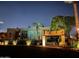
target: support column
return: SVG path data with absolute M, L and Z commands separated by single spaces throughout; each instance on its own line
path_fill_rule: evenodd
M 78 38 L 79 34 L 78 32 L 79 24 L 78 14 L 78 10 L 77 3 L 75 0 L 73 3 L 74 12 L 75 20 L 76 24 L 75 22 L 76 26 L 76 30 L 77 36 L 77 40 L 79 40 L 79 36 Z
M 79 40 L 77 43 L 77 48 L 79 48 Z
M 42 46 L 46 46 L 46 41 L 44 40 L 46 40 L 44 35 L 43 37 L 42 35 Z
M 61 42 L 59 42 L 59 46 L 60 46 L 64 47 L 65 45 L 65 36 L 63 36 L 65 35 L 61 36 Z

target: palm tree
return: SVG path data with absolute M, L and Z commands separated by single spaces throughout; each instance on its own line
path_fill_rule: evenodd
M 63 17 L 64 16 L 57 16 L 53 18 L 51 24 L 51 28 L 53 28 L 53 30 L 58 30 L 62 28 L 66 28 L 65 21 Z
M 33 24 L 34 28 L 35 27 L 37 34 L 37 41 L 38 39 L 38 25 L 35 21 Z
M 39 40 L 39 36 L 42 34 L 39 34 L 39 29 L 40 27 L 44 27 L 43 24 L 42 24 L 38 22 L 34 22 L 33 25 L 36 29 L 37 35 L 37 40 Z
M 73 26 L 75 26 L 75 20 L 73 16 L 57 16 L 53 18 L 51 22 L 51 29 L 52 27 L 54 31 L 55 30 L 64 29 L 66 33 L 67 36 L 70 36 L 70 32 Z
M 70 16 L 67 17 L 68 16 L 57 16 L 53 18 L 51 24 L 51 29 L 52 27 L 54 31 L 55 30 L 64 29 L 67 35 L 69 35 L 70 29 L 70 21 L 69 23 L 70 19 Z M 69 19 L 67 18 L 69 17 Z M 72 24 L 71 23 L 71 25 L 72 25 Z

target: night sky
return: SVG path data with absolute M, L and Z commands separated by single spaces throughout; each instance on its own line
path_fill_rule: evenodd
M 62 1 L 48 1 L 50 2 L 46 1 L 41 1 L 43 2 L 39 1 L 35 2 L 37 1 L 29 1 L 31 2 L 27 1 L 20 1 L 22 2 L 18 1 L 2 1 L 4 2 L 0 1 L 0 20 L 4 21 L 4 24 L 0 24 L 0 31 L 2 28 L 2 30 L 7 28 L 14 27 L 26 28 L 31 25 L 32 25 L 33 22 L 39 22 L 43 24 L 45 25 L 43 26 L 49 26 L 52 19 L 52 17 L 59 16 L 73 16 L 73 5 L 71 4 L 67 4 Z

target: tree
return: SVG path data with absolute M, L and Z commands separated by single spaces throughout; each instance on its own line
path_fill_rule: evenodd
M 70 32 L 73 25 L 74 27 L 75 23 L 75 20 L 73 16 L 72 17 L 68 16 L 57 16 L 53 18 L 51 22 L 51 29 L 54 30 L 64 29 L 67 35 L 69 35 Z
M 42 26 L 44 25 L 38 22 L 34 22 L 30 28 L 28 28 L 28 37 L 33 40 L 39 40 L 40 35 L 41 37 L 42 31 L 40 31 L 40 28 L 44 27 Z M 42 30 L 42 29 L 41 28 L 41 30 Z
M 57 16 L 53 18 L 51 24 L 51 28 L 54 30 L 58 30 L 62 28 L 65 28 L 66 29 L 65 21 L 63 16 Z
M 38 22 L 34 22 L 33 25 L 36 29 L 37 35 L 37 40 L 38 40 L 41 34 L 39 30 L 41 28 L 39 27 L 44 27 L 44 25 Z

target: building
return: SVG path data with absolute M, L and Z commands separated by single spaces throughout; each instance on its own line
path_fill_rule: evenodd
M 11 40 L 15 39 L 18 39 L 20 30 L 19 28 L 8 28 L 7 31 L 7 35 L 8 39 L 13 39 Z
M 0 40 L 8 39 L 7 38 L 7 32 L 0 32 Z

